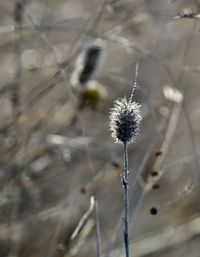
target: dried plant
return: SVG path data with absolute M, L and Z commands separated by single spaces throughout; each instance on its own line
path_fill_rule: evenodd
M 138 103 L 133 101 L 133 97 L 135 89 L 138 83 L 138 63 L 136 66 L 135 81 L 131 96 L 129 101 L 125 98 L 115 101 L 114 107 L 111 109 L 110 120 L 110 128 L 112 136 L 117 143 L 122 143 L 124 147 L 123 152 L 124 150 L 124 170 L 122 178 L 122 181 L 124 189 L 124 243 L 125 247 L 126 257 L 129 257 L 129 198 L 128 193 L 129 195 L 128 175 L 129 171 L 128 170 L 128 143 L 133 142 L 136 138 L 138 134 L 140 123 L 142 119 L 141 108 Z

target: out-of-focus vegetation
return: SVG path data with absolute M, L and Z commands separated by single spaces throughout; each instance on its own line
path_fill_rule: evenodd
M 109 130 L 109 112 L 115 99 L 130 95 L 133 86 L 135 63 L 140 62 L 139 85 L 135 92 L 135 99 L 142 105 L 143 119 L 139 139 L 129 147 L 130 224 L 130 256 L 150 256 L 168 257 L 183 256 L 199 257 L 200 223 L 199 181 L 200 121 L 199 53 L 200 27 L 199 15 L 200 9 L 200 2 L 189 0 L 127 0 L 123 1 L 95 0 L 46 0 L 42 1 L 30 0 L 0 1 L 0 186 L 0 257 L 67 257 L 96 256 L 96 243 L 98 238 L 102 256 L 124 256 L 123 237 L 123 191 L 120 179 L 123 168 L 122 147 L 113 143 Z M 96 50 L 86 59 L 86 50 L 100 41 L 100 56 Z M 93 72 L 92 76 L 83 76 L 84 67 L 86 72 Z M 100 227 L 100 239 L 96 228 L 97 219 Z

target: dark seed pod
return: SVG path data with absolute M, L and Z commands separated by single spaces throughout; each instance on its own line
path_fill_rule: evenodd
M 127 101 L 127 100 L 128 99 L 124 98 L 123 99 L 117 100 L 115 101 L 114 106 L 111 111 L 110 118 L 110 128 L 112 137 L 114 138 L 117 143 L 133 142 L 136 138 L 138 134 L 139 130 L 140 123 L 142 119 L 141 110 L 139 103 Z
M 154 176 L 158 176 L 158 171 L 152 171 L 151 174 L 151 176 L 156 177 Z
M 158 213 L 158 209 L 154 207 L 153 206 L 150 210 L 150 214 L 152 215 L 156 215 Z

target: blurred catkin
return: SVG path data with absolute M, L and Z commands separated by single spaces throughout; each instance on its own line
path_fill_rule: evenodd
M 73 87 L 81 89 L 82 88 L 87 85 L 88 82 L 93 79 L 96 75 L 97 71 L 99 71 L 102 63 L 103 57 L 105 50 L 105 46 L 103 41 L 99 39 L 85 46 L 78 57 L 73 70 L 71 78 L 71 83 Z
M 98 73 L 103 62 L 103 58 L 105 50 L 105 45 L 103 41 L 98 39 L 84 47 L 77 59 L 74 69 L 71 76 L 71 84 L 73 88 L 80 96 L 80 100 L 79 109 L 81 109 L 85 106 L 90 106 L 95 109 L 101 101 L 106 97 L 107 91 L 105 87 L 100 83 L 96 79 L 97 71 Z

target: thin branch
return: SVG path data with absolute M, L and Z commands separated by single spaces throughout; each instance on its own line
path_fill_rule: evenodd
M 95 219 L 96 235 L 96 247 L 97 257 L 100 257 L 101 255 L 101 237 L 100 230 L 99 215 L 98 207 L 98 203 L 95 199 L 94 209 L 95 215 Z
M 73 240 L 71 241 L 75 240 L 80 233 L 80 232 L 85 224 L 89 218 L 95 207 L 95 200 L 93 195 L 90 199 L 90 204 L 88 209 L 82 217 L 79 222 L 77 226 L 71 236 L 70 240 Z
M 124 189 L 124 225 L 124 241 L 126 257 L 129 257 L 129 193 L 128 176 L 128 147 L 127 142 L 124 142 L 124 172 L 122 180 Z
M 19 33 L 15 33 L 15 52 L 16 64 L 16 68 L 14 78 L 14 84 L 12 88 L 12 94 L 11 99 L 13 108 L 14 118 L 15 118 L 20 114 L 20 110 L 21 94 L 21 65 L 21 30 L 19 30 Z M 14 8 L 13 12 L 14 20 L 17 26 L 20 28 L 22 24 L 23 16 L 23 5 L 21 1 L 22 0 L 15 0 Z

